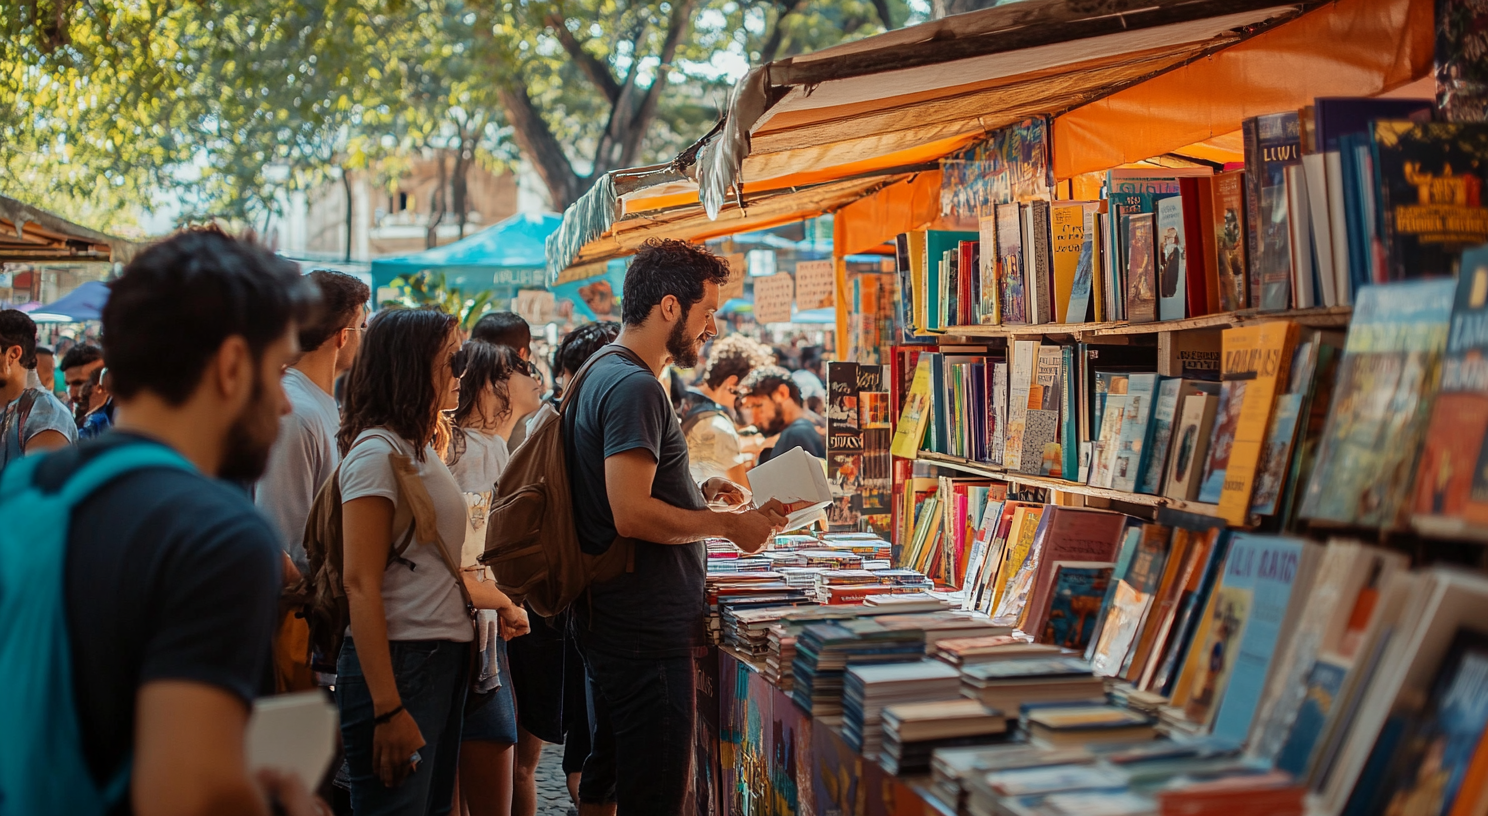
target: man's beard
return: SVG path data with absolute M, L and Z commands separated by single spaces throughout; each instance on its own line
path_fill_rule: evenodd
M 780 433 L 786 428 L 786 424 L 777 404 L 774 412 L 766 426 L 759 429 L 761 433 L 767 436 L 772 436 Z
M 270 452 L 278 431 L 278 418 L 269 404 L 268 392 L 261 381 L 256 381 L 250 402 L 227 430 L 218 475 L 221 479 L 238 482 L 252 482 L 258 480 L 265 472 Z
M 673 359 L 673 363 L 680 368 L 689 369 L 695 367 L 698 363 L 698 353 L 699 345 L 695 336 L 689 336 L 686 330 L 687 314 L 685 311 L 680 320 L 672 329 L 667 339 L 666 350 Z

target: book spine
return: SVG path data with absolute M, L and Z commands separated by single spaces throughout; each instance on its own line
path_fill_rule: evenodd
M 1031 223 L 1033 235 L 1035 263 L 1035 279 L 1038 285 L 1038 305 L 1037 322 L 1043 324 L 1052 323 L 1054 318 L 1053 300 L 1055 291 L 1053 280 L 1053 269 L 1051 245 L 1052 233 L 1049 202 L 1038 200 L 1031 203 L 1032 218 Z
M 1255 117 L 1242 121 L 1242 134 L 1245 163 L 1246 259 L 1249 296 L 1243 307 L 1258 308 L 1260 304 L 1261 277 L 1259 243 L 1261 239 L 1261 189 L 1264 175 L 1260 151 L 1258 121 Z

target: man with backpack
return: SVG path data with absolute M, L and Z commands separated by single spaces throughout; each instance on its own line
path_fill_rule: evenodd
M 624 280 L 623 327 L 615 343 L 598 354 L 574 387 L 562 418 L 573 509 L 581 550 L 594 555 L 616 547 L 631 547 L 624 571 L 594 585 L 574 604 L 576 633 L 586 665 L 592 713 L 592 744 L 580 785 L 582 813 L 657 816 L 679 813 L 693 778 L 694 650 L 704 645 L 706 536 L 726 537 L 748 553 L 760 550 L 785 523 L 778 502 L 757 510 L 736 511 L 744 496 L 736 484 L 713 478 L 700 488 L 690 475 L 687 443 L 660 376 L 669 362 L 685 368 L 696 365 L 700 348 L 714 334 L 720 287 L 728 278 L 728 265 L 704 249 L 671 240 L 647 242 L 635 256 Z M 709 503 L 736 506 L 734 511 L 711 511 Z
M 28 454 L 62 447 L 77 441 L 77 427 L 66 407 L 49 391 L 30 383 L 38 364 L 37 353 L 36 325 L 26 313 L 11 309 L 0 311 L 0 399 L 5 406 L 0 418 L 0 470 Z
M 742 484 L 752 458 L 744 449 L 735 422 L 738 385 L 755 368 L 772 364 L 773 357 L 766 346 L 742 334 L 733 334 L 714 340 L 698 386 L 688 392 L 693 397 L 681 417 L 682 429 L 688 444 L 690 463 L 694 478 L 702 482 L 717 475 Z
M 277 533 L 238 486 L 260 476 L 288 404 L 279 378 L 296 349 L 295 328 L 315 300 L 294 267 L 267 251 L 211 229 L 183 232 L 140 253 L 113 284 L 101 318 L 108 341 L 105 356 L 118 408 L 116 430 L 76 447 L 11 464 L 0 476 L 0 509 L 12 522 L 0 535 L 0 692 L 13 703 L 0 709 L 0 812 L 9 813 L 132 814 L 267 814 L 266 793 L 296 815 L 316 812 L 303 787 L 286 778 L 251 775 L 243 752 L 252 699 L 265 687 L 279 591 L 280 548 Z

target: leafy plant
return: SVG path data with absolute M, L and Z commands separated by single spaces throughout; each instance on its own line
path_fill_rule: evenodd
M 488 310 L 497 304 L 493 291 L 485 290 L 468 294 L 459 288 L 449 286 L 445 275 L 441 272 L 425 270 L 395 277 L 389 286 L 398 292 L 397 296 L 388 302 L 408 308 L 434 306 L 456 317 L 461 330 L 469 331 L 477 320 Z

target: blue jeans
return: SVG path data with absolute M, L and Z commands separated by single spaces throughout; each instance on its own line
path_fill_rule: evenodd
M 591 749 L 583 767 L 579 796 L 584 803 L 617 803 L 617 816 L 675 816 L 681 812 L 692 778 L 696 707 L 694 661 L 693 657 L 661 658 L 620 657 L 584 647 L 590 719 Z
M 413 717 L 426 744 L 419 752 L 422 761 L 398 788 L 385 787 L 373 768 L 374 708 L 352 638 L 346 638 L 339 658 L 336 698 L 341 720 L 341 730 L 350 776 L 353 811 L 359 816 L 440 816 L 451 812 L 468 678 L 471 644 L 446 641 L 394 641 L 389 644 L 393 671 L 404 709 Z

